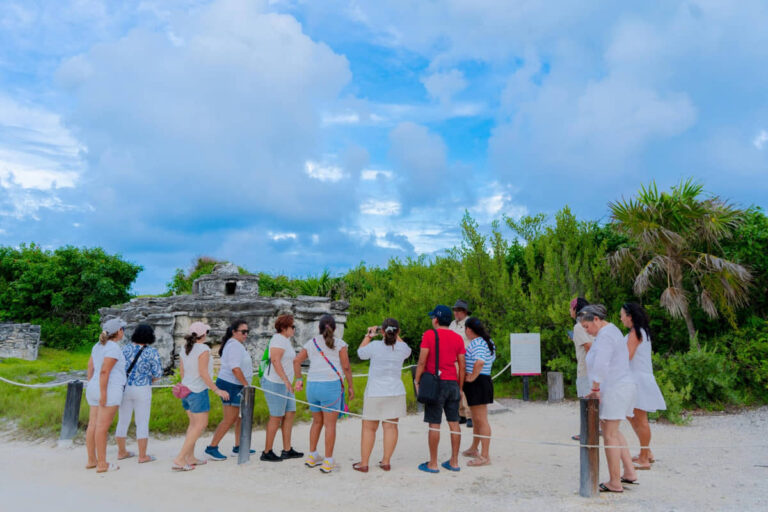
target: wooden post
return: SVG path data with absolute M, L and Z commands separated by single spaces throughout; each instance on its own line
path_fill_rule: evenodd
M 580 398 L 580 444 L 594 446 L 595 447 L 580 447 L 580 485 L 579 494 L 583 497 L 592 497 L 598 495 L 599 460 L 599 408 L 599 399 Z
M 527 376 L 523 376 L 523 395 L 522 397 L 523 401 L 529 401 L 529 377 Z
M 416 389 L 415 375 L 416 371 L 416 367 L 414 366 L 410 368 L 410 369 L 412 377 L 412 382 L 414 394 L 417 400 L 417 409 L 420 413 L 423 409 L 423 406 L 418 400 Z
M 78 380 L 68 382 L 67 388 L 67 392 L 64 409 L 59 441 L 59 445 L 71 443 L 78 430 L 79 414 L 83 390 L 83 382 Z
M 242 389 L 241 406 L 241 429 L 239 434 L 240 438 L 240 446 L 238 456 L 238 464 L 243 464 L 249 461 L 252 435 L 253 416 L 255 389 L 253 386 L 247 386 Z
M 547 372 L 548 396 L 548 402 L 559 402 L 563 400 L 564 396 L 563 374 L 560 372 Z

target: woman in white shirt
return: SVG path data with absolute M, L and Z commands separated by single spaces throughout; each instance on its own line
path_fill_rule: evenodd
M 386 471 L 391 470 L 391 457 L 398 441 L 398 418 L 406 415 L 406 392 L 402 380 L 402 362 L 411 355 L 411 348 L 399 338 L 400 325 L 394 318 L 386 318 L 380 327 L 374 326 L 369 328 L 358 349 L 358 357 L 362 360 L 370 360 L 369 374 L 364 397 L 363 416 L 361 438 L 361 461 L 352 465 L 356 471 L 368 472 L 369 459 L 374 445 L 379 422 L 383 421 L 383 455 L 378 467 Z M 383 339 L 372 339 L 379 334 L 383 334 Z
M 278 316 L 274 324 L 276 332 L 272 337 L 268 345 L 267 366 L 263 371 L 261 382 L 270 415 L 266 428 L 265 448 L 260 457 L 261 461 L 277 462 L 287 459 L 303 457 L 304 453 L 294 450 L 291 443 L 292 428 L 295 416 L 296 404 L 293 389 L 294 372 L 293 363 L 296 353 L 290 338 L 295 334 L 294 316 L 289 314 Z M 273 446 L 278 429 L 282 431 L 283 449 L 280 456 L 274 453 Z
M 196 459 L 194 452 L 196 442 L 207 426 L 210 408 L 210 402 L 208 394 L 209 389 L 213 390 L 215 394 L 225 400 L 229 399 L 229 394 L 215 385 L 211 377 L 213 373 L 213 360 L 210 354 L 210 349 L 205 343 L 210 327 L 202 322 L 195 322 L 190 325 L 185 345 L 180 356 L 180 366 L 181 384 L 191 392 L 182 401 L 183 407 L 187 413 L 189 420 L 189 425 L 181 451 L 173 461 L 172 470 L 177 471 L 190 471 L 208 461 Z
M 239 414 L 243 387 L 250 386 L 253 375 L 253 366 L 251 357 L 244 345 L 249 332 L 247 323 L 241 319 L 237 319 L 228 327 L 222 341 L 219 351 L 220 359 L 220 368 L 216 386 L 228 392 L 228 399 L 222 399 L 223 407 L 223 416 L 213 435 L 210 445 L 206 448 L 205 453 L 214 461 L 226 460 L 227 456 L 219 451 L 218 445 L 230 428 L 234 426 L 234 442 L 232 453 L 239 454 L 239 445 L 241 421 Z M 249 451 L 255 454 L 255 449 Z
M 294 374 L 298 377 L 293 391 L 300 391 L 304 385 L 301 375 L 301 363 L 309 357 L 310 364 L 307 379 L 307 400 L 310 404 L 313 421 L 310 430 L 310 452 L 305 462 L 305 466 L 312 467 L 321 466 L 320 470 L 325 473 L 330 473 L 335 467 L 333 456 L 336 434 L 336 424 L 339 413 L 345 411 L 345 400 L 352 400 L 354 393 L 352 377 L 348 354 L 347 345 L 343 340 L 335 337 L 336 324 L 333 316 L 326 314 L 319 319 L 319 332 L 322 336 L 309 339 L 294 360 Z M 320 434 L 325 427 L 325 453 L 322 459 L 317 450 Z M 344 377 L 349 391 L 344 392 Z
M 97 468 L 98 473 L 118 470 L 119 466 L 113 463 L 107 463 L 106 457 L 107 437 L 109 429 L 122 400 L 123 390 L 126 383 L 125 359 L 117 342 L 123 339 L 125 322 L 118 318 L 107 320 L 97 343 L 93 348 L 88 364 L 86 398 L 90 407 L 88 427 L 86 433 L 86 443 L 88 459 L 86 469 Z
M 619 422 L 626 417 L 631 417 L 636 394 L 635 385 L 629 366 L 629 354 L 621 331 L 613 324 L 606 321 L 607 311 L 603 305 L 596 304 L 584 307 L 577 318 L 590 336 L 595 336 L 595 340 L 586 357 L 588 374 L 592 384 L 591 391 L 587 398 L 600 398 L 600 417 L 603 433 L 610 480 L 599 485 L 600 492 L 623 492 L 622 483 L 636 483 L 637 475 L 629 453 L 626 440 L 619 430 Z M 621 475 L 622 463 L 624 471 Z
M 637 469 L 646 470 L 651 469 L 651 463 L 655 461 L 649 447 L 651 439 L 651 433 L 648 418 L 648 413 L 666 409 L 665 401 L 653 374 L 651 338 L 648 316 L 642 306 L 636 303 L 625 303 L 621 310 L 621 320 L 624 326 L 631 329 L 625 339 L 627 345 L 630 361 L 630 368 L 637 387 L 637 398 L 634 407 L 634 415 L 629 420 L 640 442 L 641 448 L 639 455 L 632 460 L 637 464 Z

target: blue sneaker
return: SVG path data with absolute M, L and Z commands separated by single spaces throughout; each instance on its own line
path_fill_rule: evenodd
M 234 446 L 232 449 L 232 453 L 235 454 L 239 454 L 239 446 Z M 249 452 L 250 454 L 254 454 L 257 452 L 253 449 L 250 449 Z
M 210 459 L 216 461 L 222 461 L 228 458 L 220 452 L 218 447 L 208 446 L 205 450 L 205 454 L 209 456 Z

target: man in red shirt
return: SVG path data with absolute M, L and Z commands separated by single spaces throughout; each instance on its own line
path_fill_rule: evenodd
M 424 420 L 431 428 L 428 435 L 430 458 L 429 462 L 422 463 L 419 467 L 420 470 L 431 473 L 439 472 L 437 457 L 440 434 L 439 429 L 444 411 L 451 433 L 451 443 L 452 453 L 450 459 L 442 463 L 442 467 L 451 471 L 459 471 L 458 457 L 460 446 L 459 407 L 460 393 L 465 377 L 465 347 L 462 337 L 448 328 L 452 319 L 451 309 L 444 305 L 438 305 L 428 314 L 432 319 L 433 328 L 423 334 L 418 364 L 414 382 L 419 383 L 423 372 L 435 373 L 435 334 L 437 333 L 439 348 L 439 365 L 440 391 L 438 403 L 425 405 Z

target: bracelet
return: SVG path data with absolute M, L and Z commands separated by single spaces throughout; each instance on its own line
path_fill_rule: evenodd
M 599 392 L 600 390 L 600 388 L 594 389 L 596 388 L 592 388 L 591 391 L 595 392 Z

